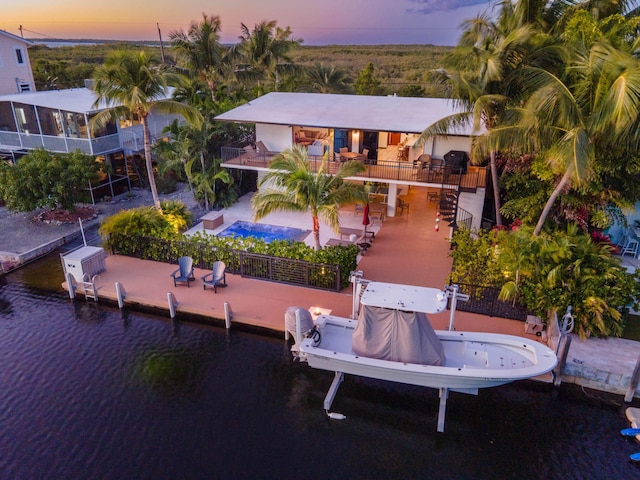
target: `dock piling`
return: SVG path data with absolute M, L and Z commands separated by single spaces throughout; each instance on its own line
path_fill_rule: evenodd
M 233 313 L 229 302 L 224 302 L 225 326 L 227 330 L 231 328 L 231 320 L 233 316 Z
M 122 286 L 120 282 L 115 282 L 115 286 L 118 305 L 118 306 L 121 310 L 124 306 L 124 300 L 126 297 L 126 292 L 123 285 Z
M 176 314 L 176 307 L 178 306 L 178 302 L 175 298 L 174 294 L 172 292 L 168 292 L 167 295 L 168 302 L 169 306 L 169 310 L 171 319 L 175 318 Z
M 67 286 L 69 294 L 70 299 L 74 300 L 75 296 L 75 293 L 76 287 L 74 284 L 74 278 L 71 274 L 67 272 L 65 275 L 66 277 Z

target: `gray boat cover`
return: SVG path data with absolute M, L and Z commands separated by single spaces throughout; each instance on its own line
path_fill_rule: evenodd
M 285 310 L 285 328 L 295 336 L 296 328 L 296 312 L 300 311 L 301 328 L 301 332 L 303 335 L 313 328 L 314 325 L 311 313 L 306 309 L 301 307 L 291 306 Z M 302 339 L 295 339 L 297 343 Z
M 444 350 L 438 338 L 425 314 L 421 312 L 410 312 L 363 305 L 360 311 L 358 321 L 353 333 L 352 348 L 355 354 L 367 357 L 400 362 L 439 366 L 444 365 Z

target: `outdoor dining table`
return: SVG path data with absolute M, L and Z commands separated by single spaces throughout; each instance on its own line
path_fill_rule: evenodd
M 357 152 L 347 152 L 339 154 L 342 160 L 342 161 L 355 160 L 364 160 L 365 158 L 366 157 L 362 154 Z

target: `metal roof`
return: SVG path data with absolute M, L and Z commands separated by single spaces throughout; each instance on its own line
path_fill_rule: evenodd
M 96 109 L 93 105 L 96 99 L 96 95 L 94 91 L 86 88 L 75 88 L 60 90 L 42 91 L 0 95 L 0 102 L 8 101 L 50 108 L 79 113 L 94 113 L 109 107 L 102 101 Z M 166 98 L 170 98 L 174 88 L 169 87 L 167 93 Z
M 0 102 L 7 101 L 16 102 L 26 104 L 79 113 L 88 113 L 98 111 L 107 107 L 103 103 L 100 108 L 93 108 L 96 97 L 94 92 L 86 88 L 69 89 L 45 91 L 29 92 L 4 95 L 0 95 Z
M 335 128 L 408 133 L 421 133 L 429 126 L 439 120 L 462 110 L 455 108 L 450 99 L 383 96 L 272 92 L 215 117 L 216 120 L 246 123 L 256 123 L 327 128 Z M 470 126 L 450 133 L 457 135 L 472 135 L 472 127 Z

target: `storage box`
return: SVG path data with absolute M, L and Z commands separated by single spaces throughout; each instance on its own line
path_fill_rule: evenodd
M 84 281 L 84 276 L 88 275 L 89 279 L 95 275 L 106 270 L 105 262 L 106 254 L 105 250 L 100 247 L 84 246 L 63 256 L 62 259 L 65 273 L 71 274 L 75 279 L 79 283 Z

